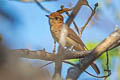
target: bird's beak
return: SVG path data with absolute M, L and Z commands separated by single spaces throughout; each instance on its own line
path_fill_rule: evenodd
M 45 15 L 45 16 L 49 18 L 49 15 Z

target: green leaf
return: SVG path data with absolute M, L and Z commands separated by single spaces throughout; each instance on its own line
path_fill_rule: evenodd
M 70 60 L 66 60 L 74 63 L 75 63 L 79 61 L 79 59 L 68 59 Z

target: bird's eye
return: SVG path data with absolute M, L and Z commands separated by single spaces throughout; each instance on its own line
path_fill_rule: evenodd
M 56 20 L 58 20 L 58 17 L 55 17 Z

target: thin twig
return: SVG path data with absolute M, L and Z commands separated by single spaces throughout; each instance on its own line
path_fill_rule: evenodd
M 48 13 L 51 13 L 51 11 L 50 11 L 43 6 L 42 5 L 41 3 L 36 0 L 34 0 L 39 7 Z
M 108 51 L 106 51 L 107 60 L 106 67 L 107 65 L 107 70 L 109 70 L 109 60 Z
M 79 29 L 76 24 L 74 20 L 73 19 L 73 24 L 75 28 L 79 35 Z M 65 13 L 69 16 L 71 15 L 67 12 Z
M 40 69 L 44 68 L 45 67 L 50 64 L 55 63 L 53 62 L 53 61 L 46 64 L 41 66 Z M 68 64 L 69 64 L 73 66 L 77 66 L 77 65 L 68 61 L 61 61 Z
M 93 11 L 92 7 L 88 4 L 87 5 L 91 10 L 92 11 Z
M 73 23 L 75 28 L 79 35 L 79 29 L 76 24 L 74 20 L 73 19 Z M 62 6 L 61 4 L 61 10 L 64 10 L 65 9 L 63 4 Z M 70 18 L 70 15 L 68 11 L 66 13 Z
M 87 25 L 90 21 L 94 15 L 95 13 L 95 11 L 98 5 L 98 3 L 96 3 L 94 9 L 92 10 L 93 9 L 89 6 L 92 11 L 92 12 L 90 16 L 84 26 L 82 27 L 81 28 L 79 35 L 81 38 L 82 33 L 86 27 Z
M 107 79 L 111 74 L 111 70 L 109 68 L 109 58 L 108 51 L 106 51 L 107 63 L 106 64 L 107 68 L 108 69 L 103 71 L 107 71 L 108 75 L 104 78 Z
M 97 76 L 90 73 L 86 71 L 83 72 L 85 72 L 91 76 L 93 77 L 100 78 L 105 78 L 109 76 L 109 74 L 102 76 Z
M 73 24 L 78 34 L 79 34 L 79 29 L 76 24 L 74 20 L 73 19 Z M 67 12 L 65 13 L 69 16 L 71 15 Z
M 83 4 L 84 1 L 87 1 L 85 0 L 79 0 L 74 8 L 72 13 L 66 22 L 66 23 L 68 26 L 69 27 L 71 23 L 77 14 Z
M 55 62 L 50 62 L 40 67 L 40 69 L 41 69 L 46 66 Z
M 65 12 L 70 18 L 70 15 L 68 11 L 70 11 L 74 9 L 72 8 L 64 8 L 64 5 L 61 5 L 61 9 L 56 12 L 62 13 Z M 74 20 L 73 19 L 73 23 L 75 28 L 79 35 L 79 30 Z
M 65 63 L 69 64 L 73 66 L 77 66 L 77 65 L 71 62 L 67 61 L 62 61 Z
M 61 14 L 65 12 L 67 12 L 73 10 L 73 8 L 64 8 L 63 4 L 62 6 L 61 4 L 61 9 L 56 11 L 57 12 Z

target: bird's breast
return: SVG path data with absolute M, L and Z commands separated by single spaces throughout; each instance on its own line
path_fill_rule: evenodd
M 55 26 L 51 26 L 50 30 L 51 30 L 52 37 L 53 37 L 55 41 L 59 42 L 60 35 L 61 29 L 60 28 Z

